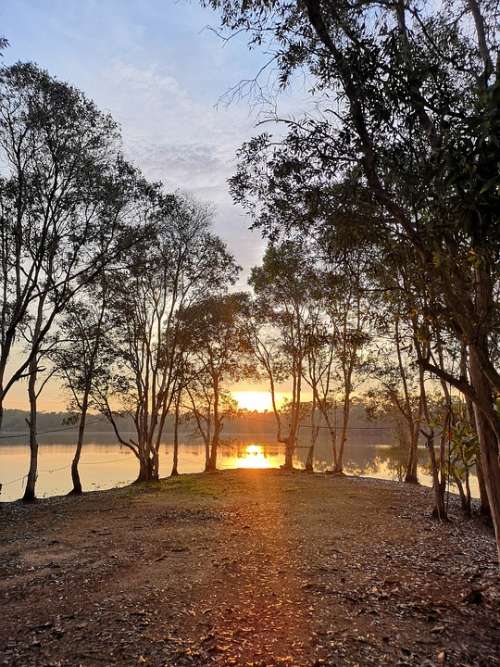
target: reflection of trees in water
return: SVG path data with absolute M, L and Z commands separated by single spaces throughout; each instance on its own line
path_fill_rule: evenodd
M 229 438 L 225 439 L 221 442 L 220 447 L 221 455 L 229 457 L 240 458 L 244 457 L 247 452 L 247 447 L 250 445 L 256 445 L 262 448 L 264 456 L 269 457 L 284 455 L 284 446 L 271 440 L 269 441 L 256 437 L 258 438 L 245 438 L 247 439 Z
M 367 476 L 381 475 L 386 478 L 402 482 L 406 464 L 407 452 L 405 448 L 394 444 L 381 443 L 376 441 L 377 434 L 367 432 L 366 436 L 362 436 L 354 443 L 348 443 L 345 469 L 348 474 Z M 248 445 L 257 445 L 261 447 L 264 457 L 268 458 L 271 465 L 278 467 L 284 460 L 284 446 L 274 440 L 272 435 L 261 437 L 257 434 L 253 436 L 228 437 L 221 442 L 220 449 L 222 457 L 226 460 L 231 459 L 237 460 L 246 457 Z M 332 459 L 329 442 L 317 442 L 315 450 L 314 469 L 318 472 L 325 472 L 332 469 Z M 299 441 L 295 452 L 294 465 L 301 468 L 305 467 L 306 458 L 309 446 Z M 430 467 L 426 448 L 418 448 L 418 464 L 420 472 L 426 475 L 430 475 Z M 180 455 L 182 460 L 182 450 L 196 457 L 201 455 L 201 444 L 191 442 L 180 443 L 181 451 Z M 171 447 L 171 443 L 165 443 L 165 452 Z

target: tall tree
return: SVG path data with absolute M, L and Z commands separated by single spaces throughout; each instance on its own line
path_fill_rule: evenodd
M 71 494 L 82 494 L 82 486 L 79 471 L 79 464 L 83 447 L 86 427 L 89 410 L 97 408 L 93 396 L 93 391 L 100 377 L 107 374 L 107 369 L 112 356 L 106 348 L 106 337 L 111 333 L 112 323 L 108 308 L 108 295 L 105 275 L 101 281 L 92 286 L 92 291 L 82 294 L 68 306 L 59 326 L 55 343 L 48 356 L 52 362 L 55 371 L 70 395 L 69 409 L 78 427 L 76 447 L 71 466 L 72 489 Z
M 235 280 L 238 268 L 222 241 L 209 231 L 210 213 L 206 208 L 184 197 L 164 195 L 157 189 L 145 203 L 145 217 L 155 225 L 155 234 L 149 241 L 135 247 L 130 254 L 127 267 L 120 272 L 116 272 L 110 296 L 110 306 L 116 322 L 113 332 L 113 344 L 116 356 L 111 375 L 98 389 L 100 409 L 110 421 L 120 442 L 133 451 L 139 462 L 139 481 L 150 481 L 158 478 L 160 444 L 167 417 L 179 390 L 179 380 L 185 369 L 185 347 L 180 335 L 179 313 L 201 298 L 224 289 Z M 116 416 L 124 413 L 133 420 L 135 435 L 131 439 L 121 432 Z
M 249 282 L 255 293 L 261 322 L 264 328 L 270 328 L 279 341 L 277 346 L 280 354 L 278 364 L 270 358 L 271 348 L 265 341 L 265 332 L 254 336 L 256 353 L 270 381 L 274 412 L 278 427 L 278 441 L 285 445 L 285 469 L 293 469 L 293 459 L 301 416 L 302 385 L 306 359 L 308 341 L 307 328 L 313 270 L 304 257 L 304 246 L 296 241 L 285 241 L 279 244 L 270 244 L 265 253 L 261 266 L 253 268 Z M 283 427 L 283 419 L 279 412 L 274 398 L 275 384 L 278 378 L 288 380 L 291 384 L 291 392 L 286 408 L 288 419 L 288 426 L 285 433 Z
M 229 392 L 228 382 L 236 382 L 249 373 L 250 366 L 246 360 L 248 353 L 248 343 L 245 332 L 244 323 L 248 313 L 248 295 L 244 293 L 233 293 L 206 297 L 194 303 L 180 312 L 180 319 L 183 335 L 187 338 L 190 362 L 194 369 L 194 382 L 186 388 L 191 401 L 191 407 L 201 434 L 205 443 L 207 456 L 205 470 L 214 472 L 217 468 L 217 459 L 224 419 L 227 413 L 234 411 L 234 403 Z

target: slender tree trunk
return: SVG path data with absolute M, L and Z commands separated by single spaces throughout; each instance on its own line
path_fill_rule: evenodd
M 78 467 L 81 455 L 83 444 L 85 429 L 88 406 L 89 391 L 86 388 L 82 403 L 82 407 L 79 424 L 77 444 L 71 467 L 71 472 L 73 488 L 69 495 L 78 495 L 82 494 L 82 486 Z
M 482 466 L 481 461 L 481 456 L 479 451 L 476 461 L 476 471 L 479 489 L 480 497 L 480 514 L 486 517 L 490 517 L 491 515 L 488 496 L 484 479 L 484 475 Z
M 25 491 L 22 499 L 26 502 L 30 502 L 34 501 L 36 497 L 35 493 L 35 489 L 37 477 L 38 455 L 37 426 L 37 401 L 36 390 L 37 368 L 37 361 L 35 356 L 29 367 L 30 374 L 28 384 L 28 394 L 30 410 L 30 415 L 28 423 L 29 429 L 30 463 Z
M 350 411 L 351 403 L 350 399 L 350 395 L 346 395 L 344 399 L 343 406 L 343 421 L 340 439 L 340 444 L 338 454 L 337 462 L 333 471 L 337 474 L 343 474 L 343 457 L 346 443 L 347 439 L 347 434 L 349 423 Z
M 465 479 L 466 499 L 466 503 L 465 512 L 468 517 L 472 517 L 472 511 L 470 481 L 470 476 L 469 471 L 470 470 L 466 469 L 465 474 Z
M 440 469 L 442 470 L 441 461 L 438 466 L 434 446 L 434 437 L 432 433 L 427 436 L 427 446 L 429 453 L 433 482 L 433 487 L 435 506 L 432 515 L 440 521 L 447 521 L 447 515 L 445 503 L 445 487 L 442 476 L 440 474 Z
M 476 470 L 480 496 L 480 514 L 487 517 L 491 516 L 488 497 L 481 462 L 481 454 L 479 449 L 476 456 Z M 474 407 L 472 400 L 466 394 L 464 398 L 466 406 L 466 418 L 471 428 L 477 436 L 477 428 Z M 462 377 L 469 378 L 468 363 L 468 349 L 466 344 L 462 342 L 460 369 Z
M 139 458 L 139 473 L 135 483 L 139 483 L 143 482 L 148 481 L 148 467 L 143 455 L 142 454 Z
M 313 473 L 314 461 L 314 454 L 315 446 L 318 435 L 319 429 L 316 425 L 315 419 L 316 415 L 316 395 L 317 394 L 313 393 L 313 397 L 311 413 L 311 434 L 310 445 L 305 465 L 305 471 Z
M 461 504 L 462 511 L 467 515 L 470 516 L 467 511 L 467 499 L 466 494 L 464 490 L 464 486 L 459 476 L 454 472 L 452 472 L 453 481 L 457 488 L 459 493 Z
M 331 441 L 332 450 L 333 468 L 333 472 L 336 469 L 338 460 L 337 451 L 337 429 L 336 406 L 335 400 L 333 408 L 334 409 L 333 418 L 333 425 L 331 425 L 328 416 L 325 417 L 329 428 L 329 432 Z
M 205 442 L 205 466 L 204 471 L 207 472 L 210 470 L 210 444 L 208 440 L 208 438 Z
M 179 424 L 179 409 L 180 399 L 177 395 L 175 403 L 174 429 L 173 455 L 173 463 L 172 467 L 171 476 L 178 476 L 178 454 L 179 442 L 178 438 Z
M 307 457 L 305 465 L 305 471 L 311 473 L 313 473 L 314 469 L 314 444 L 312 444 L 309 448 Z
M 209 407 L 208 415 L 207 430 L 205 441 L 205 472 L 210 472 L 210 446 L 212 437 L 211 432 L 212 431 L 211 426 L 211 408 Z
M 219 387 L 219 380 L 216 376 L 213 381 L 214 401 L 214 428 L 210 446 L 210 450 L 208 464 L 206 471 L 211 472 L 215 472 L 217 468 L 217 456 L 220 436 L 221 428 L 221 417 L 219 413 L 219 402 L 220 398 Z
M 418 441 L 419 437 L 417 432 L 412 428 L 411 430 L 408 457 L 404 481 L 406 483 L 418 484 Z
M 474 408 L 481 455 L 481 462 L 491 515 L 495 533 L 498 553 L 500 558 L 500 471 L 498 439 L 494 429 L 486 415 L 490 413 L 492 419 L 496 419 L 496 413 L 493 407 L 493 398 L 490 384 L 481 368 L 475 348 L 471 345 L 469 359 L 470 377 L 477 399 Z
M 216 426 L 214 426 L 214 434 L 211 445 L 210 450 L 209 463 L 208 472 L 215 472 L 217 469 L 217 458 L 219 442 L 219 437 L 220 437 L 219 433 L 220 429 Z

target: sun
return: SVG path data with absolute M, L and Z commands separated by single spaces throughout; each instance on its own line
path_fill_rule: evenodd
M 246 410 L 262 412 L 272 410 L 272 401 L 270 392 L 264 391 L 234 391 L 232 394 L 238 404 L 238 407 Z M 278 399 L 281 404 L 282 399 L 279 395 Z

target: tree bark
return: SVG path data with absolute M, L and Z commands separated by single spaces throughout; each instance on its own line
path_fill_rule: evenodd
M 491 515 L 495 533 L 498 554 L 500 560 L 500 471 L 498 439 L 491 423 L 496 417 L 493 400 L 491 386 L 481 367 L 475 345 L 470 345 L 469 364 L 471 382 L 477 397 L 474 407 L 478 435 L 480 446 L 480 452 L 481 462 Z M 488 412 L 492 413 L 489 420 L 486 416 Z
M 484 479 L 484 475 L 481 462 L 481 456 L 479 451 L 476 462 L 476 470 L 478 482 L 480 497 L 480 514 L 486 517 L 490 517 L 491 513 L 489 503 L 488 495 Z
M 23 497 L 23 501 L 28 502 L 32 502 L 36 499 L 35 490 L 37 477 L 38 455 L 37 426 L 37 399 L 36 390 L 37 368 L 36 356 L 30 363 L 29 369 L 30 373 L 28 384 L 28 392 L 30 411 L 30 415 L 28 423 L 29 429 L 30 463 L 25 491 Z
M 341 439 L 338 454 L 337 461 L 334 468 L 334 473 L 341 475 L 343 474 L 343 456 L 347 439 L 347 433 L 349 421 L 350 413 L 350 395 L 346 395 L 344 399 L 343 408 L 343 421 L 341 433 Z
M 295 435 L 291 434 L 285 441 L 285 460 L 284 465 L 281 467 L 286 470 L 293 470 L 293 457 L 295 446 Z
M 135 482 L 136 483 L 149 482 L 158 480 L 158 475 L 155 471 L 155 467 L 153 458 L 149 455 L 139 457 L 139 474 Z
M 81 413 L 79 423 L 77 444 L 71 467 L 71 474 L 73 487 L 69 495 L 82 495 L 82 486 L 78 467 L 81 455 L 83 444 L 88 406 L 89 392 L 87 388 L 83 397 Z
M 432 433 L 427 436 L 427 446 L 431 463 L 431 467 L 433 480 L 433 489 L 435 504 L 433 512 L 433 516 L 440 521 L 448 521 L 445 502 L 445 486 L 444 479 L 440 473 L 440 467 L 442 469 L 442 460 L 438 466 L 434 446 L 434 436 Z M 441 456 L 442 454 L 442 447 L 441 449 Z
M 171 476 L 178 476 L 178 452 L 179 442 L 178 438 L 179 422 L 179 407 L 180 399 L 177 395 L 175 403 L 174 429 L 173 455 L 173 463 L 172 467 Z
M 411 430 L 408 457 L 404 481 L 406 483 L 418 484 L 418 443 L 419 435 L 413 429 Z

